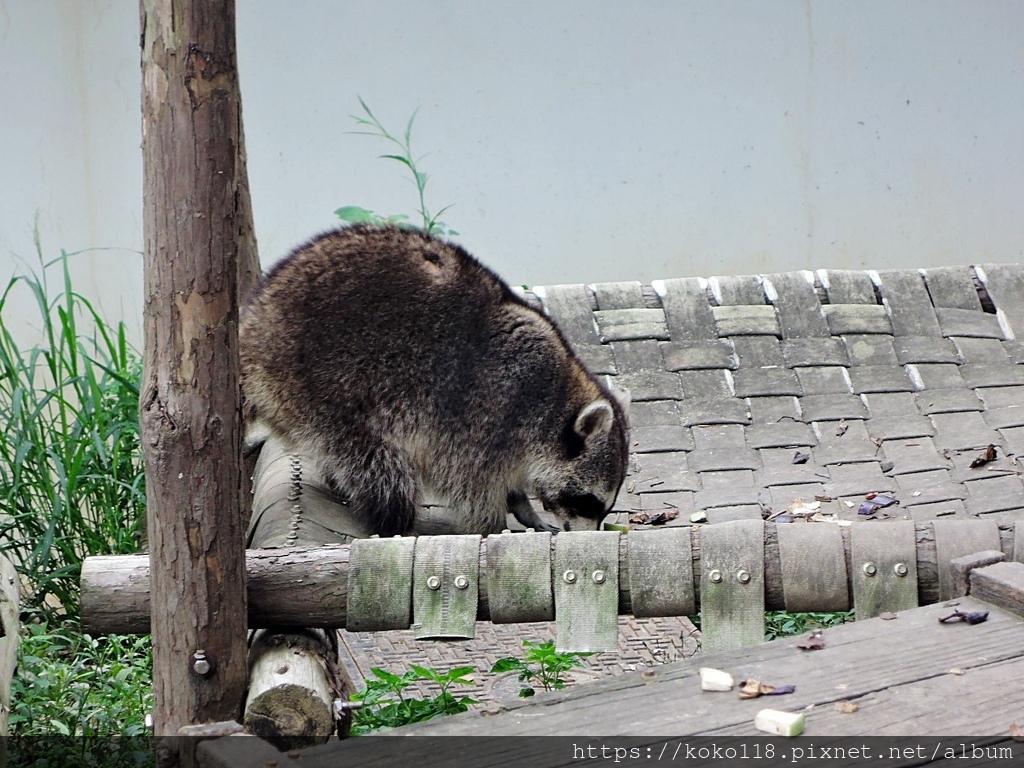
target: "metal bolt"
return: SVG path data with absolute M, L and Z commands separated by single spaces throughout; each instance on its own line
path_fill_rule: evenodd
M 575 583 L 577 579 L 577 575 L 574 571 L 570 570 L 566 570 L 563 575 L 563 579 L 566 583 L 571 584 Z
M 464 575 L 459 575 L 455 577 L 454 582 L 455 587 L 461 590 L 464 590 L 468 588 L 470 583 L 468 578 Z
M 441 583 L 441 579 L 435 575 L 430 575 L 426 580 L 426 586 L 431 590 L 436 591 L 440 589 Z
M 748 584 L 751 580 L 751 574 L 747 571 L 742 569 L 737 572 L 736 576 L 737 580 L 740 584 Z
M 709 580 L 713 583 L 717 584 L 723 582 L 723 576 L 721 571 L 717 569 L 714 569 L 709 572 Z
M 874 577 L 877 573 L 877 566 L 872 562 L 865 562 L 862 568 L 864 574 L 869 577 Z
M 207 677 L 213 672 L 213 664 L 207 657 L 204 650 L 199 649 L 195 651 L 192 657 L 192 665 L 191 669 L 193 673 L 201 677 Z
M 904 577 L 908 575 L 909 570 L 908 566 L 904 563 L 897 563 L 894 567 L 894 571 L 898 577 Z
M 592 579 L 594 583 L 599 584 L 603 584 L 606 580 L 606 573 L 602 570 L 595 570 L 592 575 Z
M 333 703 L 335 712 L 339 716 L 345 713 L 360 709 L 364 706 L 362 701 L 348 701 L 341 699 L 335 699 Z

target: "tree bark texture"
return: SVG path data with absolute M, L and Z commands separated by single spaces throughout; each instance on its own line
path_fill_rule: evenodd
M 234 0 L 141 0 L 145 266 L 145 367 L 140 395 L 140 424 L 145 457 L 152 587 L 153 656 L 156 735 L 174 735 L 181 726 L 238 718 L 246 681 L 246 603 L 242 495 L 240 399 L 238 367 L 238 314 L 240 263 L 255 257 L 241 143 L 240 99 L 235 56 Z M 202 651 L 207 664 L 194 665 L 196 651 Z M 240 254 L 240 242 L 252 252 Z

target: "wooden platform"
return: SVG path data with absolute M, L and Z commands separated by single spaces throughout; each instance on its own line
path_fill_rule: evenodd
M 970 598 L 962 598 L 956 609 L 945 603 L 914 609 L 889 620 L 878 618 L 843 625 L 825 631 L 826 648 L 815 652 L 797 649 L 800 638 L 788 638 L 741 649 L 705 655 L 548 694 L 500 708 L 491 707 L 396 730 L 392 734 L 441 736 L 462 735 L 696 736 L 759 735 L 752 725 L 756 712 L 767 707 L 808 713 L 805 736 L 882 736 L 931 735 L 986 736 L 1007 734 L 1011 722 L 1024 722 L 1024 687 L 1015 682 L 1024 679 L 1024 621 L 1018 616 Z M 756 679 L 772 685 L 796 685 L 794 694 L 741 701 L 736 692 L 714 693 L 700 691 L 698 669 L 705 665 L 730 672 L 736 680 Z M 977 625 L 940 623 L 938 619 L 956 610 L 989 610 L 989 620 Z M 840 702 L 855 702 L 859 709 L 846 715 L 835 707 Z
M 1024 719 L 1024 623 L 1020 616 L 971 597 L 906 611 L 892 619 L 874 618 L 825 630 L 825 649 L 800 651 L 797 637 L 711 654 L 590 683 L 501 706 L 492 703 L 455 716 L 285 754 L 256 739 L 222 739 L 201 746 L 205 766 L 224 768 L 267 764 L 312 768 L 341 765 L 407 766 L 562 766 L 580 763 L 579 747 L 640 750 L 615 764 L 648 766 L 671 759 L 674 750 L 714 746 L 747 750 L 748 758 L 773 748 L 775 757 L 756 762 L 762 768 L 794 764 L 816 755 L 812 764 L 872 766 L 948 765 L 952 755 L 959 766 L 1018 765 L 1024 757 L 1024 745 L 1009 738 L 1011 724 Z M 741 700 L 736 692 L 701 692 L 697 670 L 704 665 L 729 671 L 737 681 L 753 678 L 772 685 L 796 685 L 793 694 Z M 791 739 L 769 738 L 753 728 L 754 717 L 763 707 L 806 712 L 805 734 Z M 988 621 L 977 625 L 937 621 L 955 611 L 988 611 Z M 857 704 L 856 712 L 841 712 L 840 703 Z M 821 759 L 837 748 L 845 759 Z M 720 760 L 682 760 L 686 764 L 703 765 Z

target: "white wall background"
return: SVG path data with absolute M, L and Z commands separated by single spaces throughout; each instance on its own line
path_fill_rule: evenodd
M 355 203 L 384 213 L 413 211 L 416 191 L 396 164 L 374 158 L 387 146 L 351 132 L 360 94 L 388 126 L 398 130 L 418 107 L 414 143 L 430 176 L 429 200 L 434 207 L 455 204 L 445 217 L 468 248 L 513 283 L 544 284 L 777 271 L 808 267 L 906 267 L 1020 259 L 1024 244 L 1024 4 L 1014 0 L 840 0 L 829 2 L 786 0 L 642 0 L 378 0 L 374 2 L 237 0 L 239 59 L 254 211 L 263 264 L 270 264 L 299 242 L 334 223 L 333 209 Z M 77 283 L 111 315 L 137 325 L 141 306 L 141 179 L 138 12 L 135 0 L 0 0 L 0 279 L 33 263 L 33 221 L 37 222 L 47 258 L 63 249 L 112 248 L 75 257 Z

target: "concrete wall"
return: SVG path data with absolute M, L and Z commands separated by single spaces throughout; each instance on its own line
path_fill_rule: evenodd
M 432 207 L 455 204 L 445 217 L 467 247 L 512 282 L 533 284 L 778 271 L 807 267 L 908 267 L 1020 258 L 1024 241 L 1024 4 L 1011 0 L 712 1 L 524 0 L 379 0 L 373 2 L 237 0 L 239 60 L 257 233 L 265 266 L 313 233 L 334 224 L 333 209 L 355 203 L 382 212 L 413 212 L 416 191 L 397 165 L 374 157 L 389 147 L 351 132 L 360 94 L 388 126 L 400 131 L 414 108 L 419 110 L 413 141 L 431 178 L 428 195 Z M 32 230 L 36 218 L 48 258 L 61 249 L 115 248 L 76 256 L 76 279 L 109 315 L 136 319 L 140 311 L 141 174 L 137 3 L 132 0 L 0 0 L 0 279 L 33 261 Z

